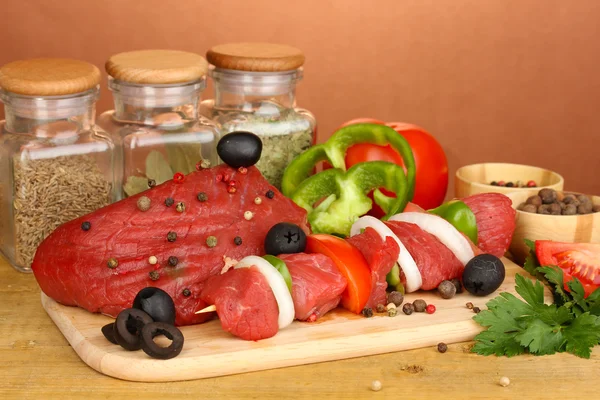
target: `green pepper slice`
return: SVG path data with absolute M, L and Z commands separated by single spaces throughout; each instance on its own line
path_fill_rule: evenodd
M 345 157 L 348 148 L 358 143 L 369 143 L 379 145 L 390 145 L 399 152 L 402 157 L 406 171 L 406 180 L 408 184 L 408 200 L 413 199 L 416 171 L 414 157 L 410 146 L 404 137 L 391 128 L 384 125 L 372 124 L 355 124 L 343 128 L 335 132 L 327 142 L 310 148 L 292 161 L 285 170 L 282 183 L 282 191 L 285 196 L 292 197 L 301 185 L 312 173 L 313 169 L 319 162 L 328 161 L 335 168 L 346 172 Z M 375 195 L 381 202 L 386 202 L 385 197 L 380 191 L 376 190 Z M 401 174 L 404 175 L 404 169 Z
M 287 286 L 290 293 L 292 293 L 292 278 L 287 266 L 283 260 L 274 256 L 270 255 L 266 255 L 262 257 L 262 258 L 269 262 L 273 267 L 275 267 L 282 276 Z
M 298 185 L 291 198 L 294 202 L 308 212 L 308 217 L 313 233 L 334 233 L 349 236 L 351 227 L 358 217 L 367 213 L 372 207 L 372 202 L 368 195 L 374 189 L 376 194 L 381 187 L 396 193 L 396 198 L 374 195 L 376 203 L 387 213 L 384 219 L 402 211 L 408 202 L 407 196 L 409 189 L 402 167 L 392 163 L 381 161 L 371 161 L 357 164 L 352 167 L 346 172 L 336 168 L 323 171 L 306 179 Z M 318 206 L 313 207 L 318 201 L 322 201 Z
M 427 211 L 443 218 L 453 225 L 456 229 L 466 235 L 473 243 L 477 245 L 478 232 L 476 218 L 471 209 L 463 202 L 459 200 L 452 200 L 434 209 Z
M 388 284 L 388 286 L 394 288 L 399 284 L 401 283 L 400 276 L 400 271 L 399 267 L 397 263 L 396 262 L 390 271 L 386 276 L 386 280 Z

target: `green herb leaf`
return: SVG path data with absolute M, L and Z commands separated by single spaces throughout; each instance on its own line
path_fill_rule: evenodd
M 516 291 L 526 302 L 532 306 L 540 305 L 544 305 L 544 288 L 542 284 L 537 280 L 534 284 L 528 279 L 517 273 L 515 277 L 516 285 Z
M 146 166 L 146 175 L 148 179 L 154 179 L 156 182 L 156 184 L 161 184 L 173 178 L 174 173 L 169 164 L 166 160 L 162 153 L 158 152 L 160 151 L 152 150 L 148 155 L 145 162 Z
M 600 340 L 600 318 L 588 313 L 584 313 L 575 319 L 572 324 L 564 329 L 563 333 L 566 340 L 566 351 L 583 358 L 590 358 L 592 347 L 598 344 Z
M 492 355 L 512 357 L 513 356 L 522 354 L 525 352 L 525 348 L 521 346 L 519 342 L 515 340 L 516 332 L 499 335 L 493 332 L 487 331 L 483 331 L 475 338 L 476 342 L 472 349 L 472 352 L 482 355 Z
M 534 252 L 535 254 L 535 241 L 533 241 L 529 239 L 524 239 L 525 244 L 529 247 L 530 251 Z
M 562 345 L 564 341 L 561 331 L 555 331 L 555 326 L 550 325 L 536 319 L 529 323 L 522 333 L 515 336 L 515 340 L 517 340 L 521 346 L 528 348 L 530 352 L 542 355 L 549 354 L 554 354 Z
M 129 176 L 126 183 L 123 187 L 124 191 L 128 196 L 132 196 L 142 192 L 149 189 L 148 183 L 148 179 L 143 177 L 135 176 Z

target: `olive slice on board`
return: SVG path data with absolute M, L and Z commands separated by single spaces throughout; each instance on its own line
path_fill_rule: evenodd
M 173 325 L 175 323 L 176 311 L 174 302 L 170 295 L 160 288 L 154 287 L 147 287 L 139 291 L 133 302 L 132 307 L 143 311 L 149 315 L 155 322 L 165 322 Z
M 110 342 L 114 344 L 118 344 L 115 337 L 114 328 L 115 323 L 110 323 L 106 325 L 104 325 L 101 329 L 101 330 L 105 338 Z
M 178 328 L 173 325 L 161 322 L 153 322 L 145 325 L 144 326 L 141 331 L 141 342 L 142 350 L 151 357 L 164 360 L 173 358 L 180 354 L 183 348 L 184 340 L 183 334 Z M 163 347 L 157 344 L 153 339 L 159 335 L 163 335 L 171 341 L 170 345 L 166 347 Z
M 130 308 L 122 311 L 119 314 L 114 325 L 114 333 L 115 339 L 120 346 L 129 351 L 139 350 L 141 347 L 140 333 L 143 327 L 148 324 L 153 322 L 152 318 L 142 310 Z

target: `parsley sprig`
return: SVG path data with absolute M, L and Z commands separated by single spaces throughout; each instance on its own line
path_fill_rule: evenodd
M 546 355 L 561 352 L 567 352 L 583 358 L 589 358 L 593 347 L 600 342 L 600 289 L 595 290 L 588 298 L 584 298 L 584 289 L 577 277 L 567 283 L 569 291 L 564 290 L 563 271 L 555 266 L 540 266 L 533 250 L 528 257 L 524 267 L 526 271 L 538 278 L 535 283 L 519 274 L 516 275 L 516 291 L 522 300 L 510 293 L 504 292 L 487 303 L 488 310 L 482 311 L 474 317 L 475 321 L 488 329 L 476 336 L 473 352 L 483 355 L 505 355 L 509 357 L 527 352 L 537 355 Z M 552 289 L 554 296 L 554 304 L 544 304 L 544 287 L 541 282 L 548 284 Z M 528 242 L 531 248 L 532 242 Z

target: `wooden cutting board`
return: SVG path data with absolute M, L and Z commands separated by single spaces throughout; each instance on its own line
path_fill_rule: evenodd
M 476 297 L 465 292 L 447 300 L 442 299 L 436 292 L 418 292 L 406 296 L 406 302 L 421 298 L 437 307 L 435 314 L 417 313 L 407 316 L 401 312 L 395 317 L 389 317 L 385 314 L 376 314 L 371 319 L 355 315 L 341 309 L 333 310 L 315 323 L 295 322 L 272 338 L 254 342 L 241 340 L 222 330 L 218 319 L 204 324 L 181 328 L 185 338 L 184 348 L 179 356 L 170 360 L 158 360 L 148 357 L 143 351 L 129 352 L 107 341 L 101 332 L 101 327 L 114 320 L 105 316 L 91 313 L 79 308 L 60 305 L 42 293 L 42 305 L 82 360 L 92 368 L 104 374 L 125 380 L 149 382 L 181 381 L 356 357 L 438 345 L 439 342 L 452 343 L 471 340 L 483 329 L 472 320 L 474 313 L 465 306 L 468 301 L 483 309 L 487 301 L 502 291 L 515 293 L 515 274 L 520 271 L 526 275 L 522 268 L 504 258 L 507 276 L 504 282 L 497 292 L 487 297 Z

